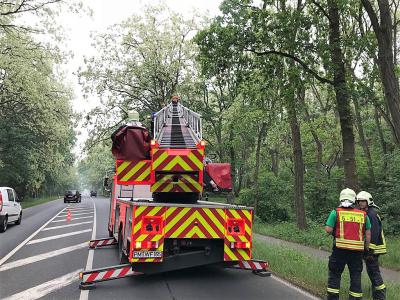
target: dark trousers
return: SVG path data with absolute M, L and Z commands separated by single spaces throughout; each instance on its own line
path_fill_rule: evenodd
M 366 269 L 372 285 L 373 299 L 380 300 L 386 299 L 386 288 L 383 281 L 379 267 L 379 256 L 377 255 L 369 255 L 365 257 Z
M 362 299 L 361 276 L 363 265 L 362 261 L 363 253 L 364 252 L 341 249 L 334 247 L 331 255 L 329 259 L 328 267 L 329 271 L 328 277 L 327 300 L 338 300 L 339 298 L 340 283 L 342 274 L 346 265 L 347 265 L 349 270 L 350 276 L 350 282 L 349 299 Z

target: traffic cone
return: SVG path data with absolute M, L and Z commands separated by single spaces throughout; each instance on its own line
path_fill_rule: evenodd
M 70 210 L 68 208 L 67 217 L 67 222 L 70 222 L 72 218 Z

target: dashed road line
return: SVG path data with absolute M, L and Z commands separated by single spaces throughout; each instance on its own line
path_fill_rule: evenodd
M 60 211 L 52 218 L 36 231 L 30 236 L 21 243 L 4 257 L 0 260 L 0 266 L 3 264 L 21 248 L 27 243 L 35 236 L 45 227 L 57 217 L 65 208 L 64 208 Z
M 89 250 L 88 258 L 85 270 L 89 270 L 92 269 L 93 265 L 94 250 L 92 249 Z M 92 235 L 91 239 L 94 240 L 96 237 L 96 209 L 95 202 L 92 200 L 91 200 L 93 205 L 94 211 L 94 220 L 93 224 Z M 89 290 L 81 290 L 80 296 L 79 300 L 88 300 Z
M 84 215 L 93 214 L 93 212 L 86 212 L 84 213 L 80 213 L 72 214 L 71 212 L 71 216 L 77 216 Z M 69 214 L 61 214 L 63 215 L 59 215 L 58 218 L 63 217 L 65 217 Z
M 77 235 L 83 233 L 92 231 L 92 229 L 85 229 L 87 230 L 83 230 L 69 233 L 53 236 L 42 238 L 34 240 L 31 240 L 31 241 L 26 244 L 28 245 L 35 244 L 51 240 L 58 239 L 69 236 Z
M 86 217 L 81 217 L 75 218 L 75 217 L 71 219 L 71 221 L 83 219 L 86 219 L 93 218 L 93 216 L 84 216 Z M 61 220 L 52 221 L 51 223 L 63 222 L 67 222 L 67 220 L 65 219 Z
M 88 247 L 88 243 L 87 242 L 76 245 L 49 252 L 33 256 L 27 258 L 14 261 L 0 266 L 0 272 L 15 268 L 40 261 L 53 257 L 67 253 L 73 251 L 87 247 Z
M 33 300 L 41 298 L 50 293 L 65 287 L 78 280 L 79 272 L 83 271 L 80 269 L 62 276 L 39 285 L 31 288 L 19 293 L 15 294 L 3 299 L 4 300 L 27 300 L 25 299 Z
M 86 221 L 88 222 L 83 222 L 71 224 L 58 226 L 48 227 L 42 230 L 43 231 L 53 230 L 58 229 L 67 228 L 76 226 L 84 224 L 89 224 L 94 222 L 92 221 Z

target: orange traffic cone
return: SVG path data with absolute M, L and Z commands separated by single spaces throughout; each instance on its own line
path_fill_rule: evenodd
M 70 210 L 68 210 L 67 215 L 67 222 L 70 222 L 72 218 Z

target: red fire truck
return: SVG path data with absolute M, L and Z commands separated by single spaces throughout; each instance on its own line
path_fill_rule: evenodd
M 90 288 L 93 283 L 142 274 L 150 274 L 212 264 L 218 264 L 224 267 L 252 270 L 256 274 L 263 276 L 269 275 L 267 262 L 252 259 L 252 231 L 253 209 L 249 207 L 205 201 L 200 200 L 205 189 L 221 192 L 231 190 L 230 164 L 212 163 L 205 158 L 205 144 L 202 138 L 200 115 L 183 106 L 175 97 L 170 104 L 153 116 L 153 135 L 151 140 L 147 130 L 136 120 L 122 127 L 113 134 L 113 153 L 116 159 L 116 171 L 112 179 L 110 209 L 108 227 L 109 237 L 90 241 L 89 248 L 94 249 L 113 245 L 119 248 L 120 265 L 80 272 L 81 288 Z

